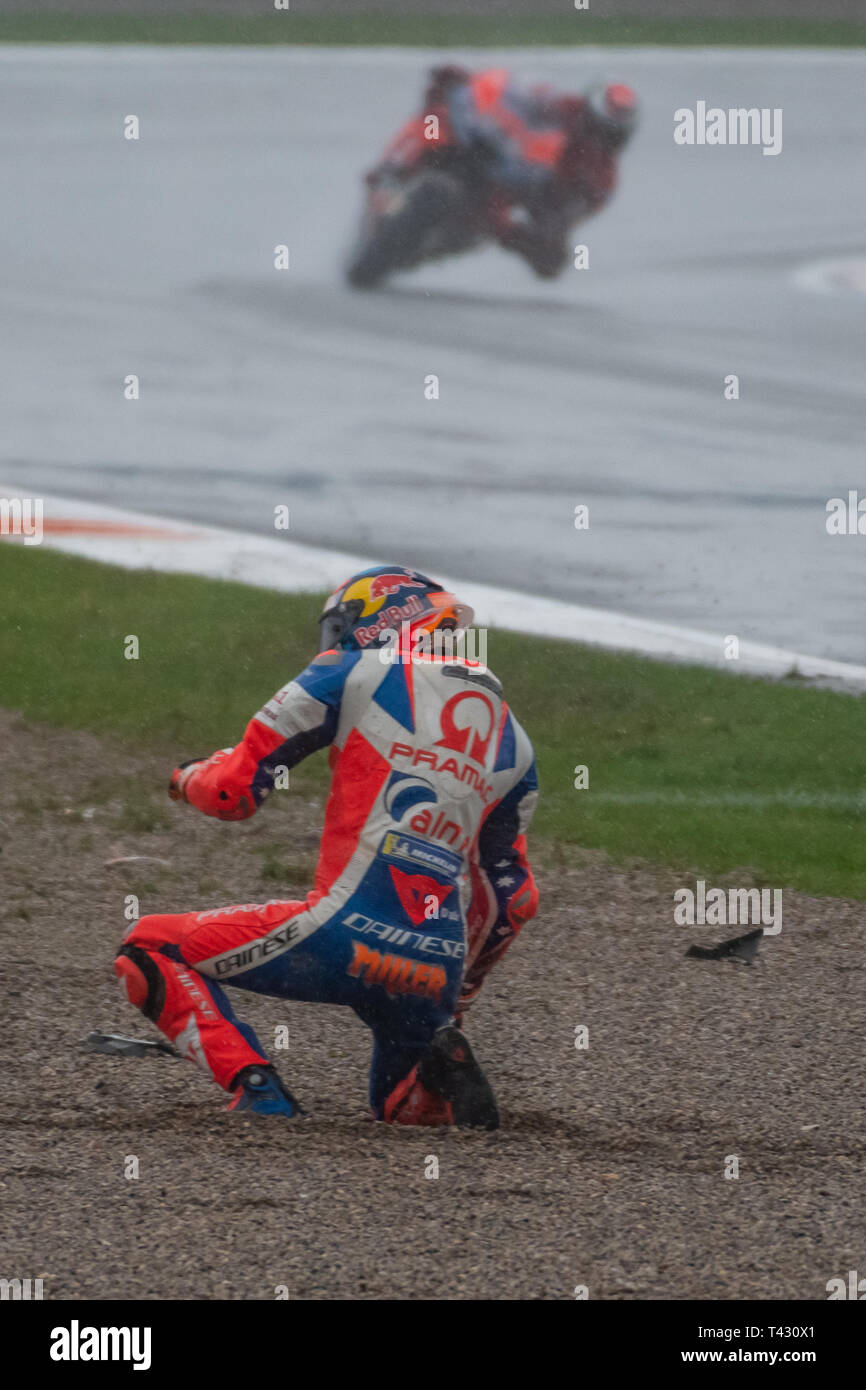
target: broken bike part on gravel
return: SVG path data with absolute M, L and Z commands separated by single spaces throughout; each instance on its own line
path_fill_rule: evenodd
M 758 948 L 763 934 L 763 928 L 758 928 L 743 935 L 722 942 L 710 948 L 691 945 L 685 954 L 689 957 L 707 960 L 729 959 L 750 965 L 757 959 Z
M 94 1031 L 89 1034 L 83 1044 L 88 1051 L 117 1056 L 136 1057 L 162 1054 L 177 1058 L 181 1055 L 168 1043 L 160 1040 L 146 1040 L 133 1038 L 122 1035 L 105 1033 Z

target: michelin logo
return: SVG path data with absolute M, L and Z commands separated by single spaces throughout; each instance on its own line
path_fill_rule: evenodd
M 381 851 L 387 858 L 398 858 L 436 870 L 451 877 L 455 877 L 460 873 L 462 862 L 459 856 L 415 837 L 394 832 L 387 832 L 382 843 Z

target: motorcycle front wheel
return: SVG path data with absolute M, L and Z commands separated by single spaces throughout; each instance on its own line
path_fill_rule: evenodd
M 348 282 L 355 288 L 372 289 L 395 270 L 408 269 L 421 263 L 430 252 L 428 248 L 435 239 L 435 233 L 454 217 L 462 196 L 460 185 L 445 175 L 429 171 L 403 187 L 394 199 L 393 210 L 376 213 L 368 209 L 358 247 L 345 269 Z

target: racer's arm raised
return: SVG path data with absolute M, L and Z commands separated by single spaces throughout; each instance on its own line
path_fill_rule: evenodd
M 360 654 L 334 651 L 320 654 L 300 675 L 279 690 L 250 721 L 240 743 L 233 748 L 218 750 L 209 758 L 184 764 L 173 772 L 168 793 L 174 800 L 185 800 L 207 815 L 229 821 L 248 819 L 272 790 L 279 768 L 290 769 L 315 751 L 330 744 L 335 737 L 345 679 Z

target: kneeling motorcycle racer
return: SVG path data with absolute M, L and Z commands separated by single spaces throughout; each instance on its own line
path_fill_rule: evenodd
M 331 784 L 314 887 L 302 901 L 274 901 L 138 919 L 125 938 L 114 965 L 130 1000 L 191 1060 L 234 1096 L 228 1109 L 291 1116 L 299 1109 L 250 1027 L 235 1017 L 224 986 L 287 999 L 348 1005 L 374 1035 L 369 1095 L 374 1117 L 389 1122 L 497 1127 L 499 1114 L 490 1086 L 458 1025 L 490 970 L 537 908 L 537 892 L 526 856 L 525 833 L 538 791 L 530 740 L 508 708 L 498 679 L 481 663 L 428 649 L 434 630 L 463 630 L 473 612 L 439 585 L 411 569 L 376 567 L 355 576 L 331 595 L 320 618 L 323 649 L 310 665 L 275 694 L 250 722 L 239 745 L 174 769 L 168 793 L 221 820 L 243 820 L 254 814 L 284 772 L 315 751 L 330 746 Z

